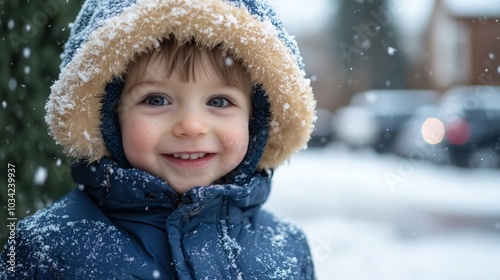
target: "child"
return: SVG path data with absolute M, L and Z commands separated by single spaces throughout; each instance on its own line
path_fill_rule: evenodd
M 75 161 L 71 172 L 79 187 L 51 206 L 18 223 L 15 264 L 9 267 L 6 249 L 0 262 L 2 278 L 19 279 L 314 279 L 313 265 L 305 236 L 297 227 L 279 219 L 261 208 L 269 194 L 272 171 L 307 143 L 311 132 L 315 105 L 308 80 L 304 78 L 301 60 L 295 42 L 286 32 L 270 6 L 262 1 L 178 1 L 139 0 L 135 1 L 87 0 L 75 22 L 64 53 L 60 76 L 53 86 L 46 108 L 46 121 L 54 138 Z

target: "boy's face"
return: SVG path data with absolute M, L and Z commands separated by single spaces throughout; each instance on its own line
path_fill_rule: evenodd
M 164 61 L 158 56 L 153 55 L 144 70 L 137 64 L 130 69 L 120 100 L 119 117 L 125 155 L 133 167 L 140 168 L 160 177 L 171 185 L 177 193 L 183 193 L 197 186 L 209 185 L 235 168 L 243 159 L 247 150 L 249 139 L 248 125 L 251 108 L 250 96 L 241 89 L 228 86 L 217 74 L 206 61 L 201 68 L 200 61 L 195 62 L 195 81 L 181 82 L 178 77 L 177 68 L 168 79 L 165 70 Z

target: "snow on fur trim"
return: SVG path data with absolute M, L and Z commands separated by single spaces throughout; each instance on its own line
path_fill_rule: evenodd
M 180 0 L 172 1 L 140 0 L 137 3 L 123 9 L 122 13 L 111 17 L 102 22 L 100 26 L 91 31 L 69 61 L 62 68 L 58 79 L 51 88 L 51 94 L 46 105 L 46 120 L 51 134 L 58 144 L 62 145 L 66 154 L 78 160 L 84 159 L 90 163 L 110 154 L 105 146 L 100 130 L 101 121 L 100 114 L 105 86 L 115 77 L 120 77 L 126 70 L 127 64 L 137 55 L 157 47 L 160 40 L 172 34 L 181 41 L 195 40 L 209 47 L 220 45 L 230 50 L 248 69 L 252 79 L 263 85 L 271 106 L 271 117 L 269 138 L 259 165 L 260 169 L 277 167 L 297 151 L 305 147 L 313 129 L 315 103 L 309 81 L 300 67 L 301 62 L 297 57 L 278 36 L 278 31 L 270 21 L 251 14 L 243 5 L 238 5 L 220 0 L 194 1 Z

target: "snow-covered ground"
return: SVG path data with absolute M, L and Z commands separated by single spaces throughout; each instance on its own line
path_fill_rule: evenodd
M 500 170 L 488 169 L 475 170 L 433 165 L 416 159 L 406 159 L 388 155 L 379 156 L 368 150 L 350 151 L 338 145 L 332 145 L 324 149 L 310 149 L 295 156 L 289 164 L 276 170 L 274 177 L 273 190 L 266 207 L 271 210 L 298 223 L 307 234 L 314 259 L 318 279 L 353 280 L 494 280 L 500 279 Z

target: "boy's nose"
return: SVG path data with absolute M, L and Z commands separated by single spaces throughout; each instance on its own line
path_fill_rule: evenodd
M 180 113 L 175 124 L 172 129 L 172 133 L 177 136 L 182 137 L 188 136 L 193 137 L 205 134 L 208 132 L 208 129 L 206 121 L 202 115 L 202 114 L 193 110 L 185 110 L 184 112 Z

